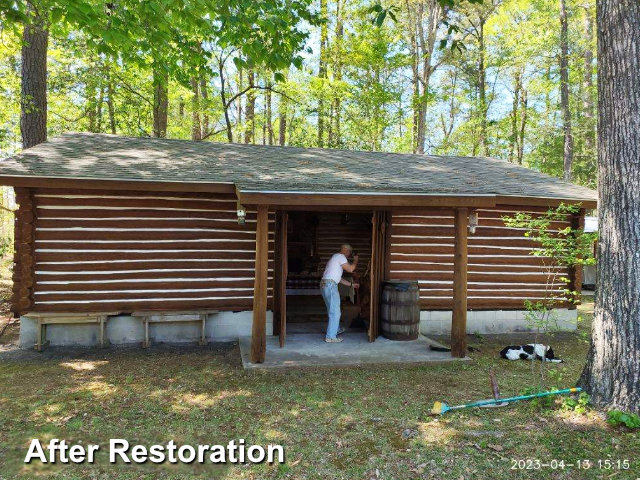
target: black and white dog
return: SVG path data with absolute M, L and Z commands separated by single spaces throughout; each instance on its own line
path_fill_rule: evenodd
M 555 357 L 552 347 L 541 344 L 526 344 L 528 345 L 509 346 L 505 347 L 500 353 L 500 356 L 505 359 L 512 360 L 535 360 L 535 359 L 548 362 L 559 363 L 564 362 L 560 359 L 556 358 Z

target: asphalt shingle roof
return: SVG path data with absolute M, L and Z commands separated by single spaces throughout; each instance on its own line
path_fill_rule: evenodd
M 149 138 L 137 138 L 103 134 L 70 133 L 61 135 L 0 162 L 0 184 L 2 176 L 25 176 L 29 177 L 184 182 L 234 183 L 242 191 L 412 193 L 454 195 L 506 195 L 585 200 L 597 200 L 595 191 L 495 158 L 421 155 L 341 150 L 219 143 Z

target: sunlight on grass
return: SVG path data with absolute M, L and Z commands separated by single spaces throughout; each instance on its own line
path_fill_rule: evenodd
M 90 392 L 93 396 L 98 397 L 103 397 L 117 394 L 120 390 L 115 385 L 96 379 L 97 380 L 92 380 L 86 383 L 74 391 L 79 391 Z
M 419 423 L 417 429 L 420 434 L 418 438 L 425 444 L 434 444 L 445 445 L 451 443 L 458 430 L 446 424 L 438 419 L 431 420 L 433 421 Z
M 61 366 L 72 369 L 78 371 L 91 371 L 101 366 L 107 365 L 110 362 L 106 361 L 88 361 L 85 360 L 81 361 L 69 361 L 60 363 Z

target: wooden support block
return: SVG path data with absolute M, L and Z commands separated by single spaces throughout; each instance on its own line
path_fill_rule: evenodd
M 199 345 L 201 346 L 205 346 L 209 343 L 206 337 L 206 321 L 207 315 L 205 314 L 200 314 L 202 325 L 201 333 L 201 337 L 199 341 Z
M 99 344 L 100 348 L 105 348 L 109 346 L 109 341 L 106 334 L 106 324 L 108 320 L 108 316 L 99 316 Z
M 149 332 L 149 322 L 148 317 L 143 317 L 142 322 L 143 322 L 144 332 L 144 340 L 141 344 L 142 349 L 146 349 L 150 347 Z
M 49 342 L 46 338 L 46 329 L 47 331 L 46 322 L 39 318 L 38 317 L 37 322 L 36 340 L 35 349 L 36 351 L 41 352 L 45 350 L 49 346 Z

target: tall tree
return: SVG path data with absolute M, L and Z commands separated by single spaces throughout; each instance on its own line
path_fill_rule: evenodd
M 169 104 L 168 91 L 168 80 L 169 82 L 168 72 L 160 66 L 154 66 L 153 71 L 153 86 L 154 90 L 153 105 L 153 137 L 165 138 L 167 133 Z
M 318 104 L 318 122 L 317 139 L 318 147 L 324 148 L 325 126 L 325 118 L 326 114 L 325 109 L 324 88 L 327 77 L 327 72 L 328 38 L 328 13 L 327 0 L 320 0 L 320 14 L 323 21 L 320 28 L 320 41 L 319 60 L 318 77 L 320 80 L 320 90 Z
M 583 101 L 583 109 L 582 113 L 585 119 L 585 148 L 587 156 L 595 155 L 594 103 L 593 98 L 593 75 L 594 77 L 593 64 L 594 58 L 592 46 L 594 31 L 593 21 L 591 7 L 588 5 L 584 5 L 584 28 L 585 46 L 583 54 L 583 66 L 584 70 L 583 75 L 582 91 Z
M 255 108 L 256 104 L 255 83 L 255 70 L 250 69 L 247 76 L 248 84 L 247 99 L 245 115 L 245 122 L 246 120 L 244 142 L 246 144 L 255 143 Z
M 23 148 L 29 148 L 47 140 L 47 65 L 48 33 L 44 12 L 38 11 L 42 6 L 28 2 L 26 20 L 24 24 L 22 43 L 21 78 L 21 104 L 20 125 Z
M 406 0 L 405 5 L 409 48 L 412 61 L 413 106 L 414 110 L 413 124 L 414 136 L 414 143 L 413 147 L 414 153 L 422 154 L 425 150 L 425 142 L 427 123 L 427 111 L 430 89 L 430 80 L 440 63 L 433 61 L 438 31 L 445 17 L 445 12 L 439 0 L 424 0 L 412 1 Z
M 598 285 L 590 351 L 581 382 L 596 404 L 640 413 L 640 231 L 640 162 L 640 63 L 640 3 L 636 0 L 598 0 L 597 7 L 599 78 L 598 87 L 598 127 L 599 235 L 597 273 Z
M 560 4 L 560 56 L 559 60 L 560 70 L 560 82 L 561 104 L 564 139 L 563 158 L 563 167 L 564 179 L 571 182 L 572 174 L 574 149 L 569 98 L 569 31 L 566 0 L 559 0 Z

